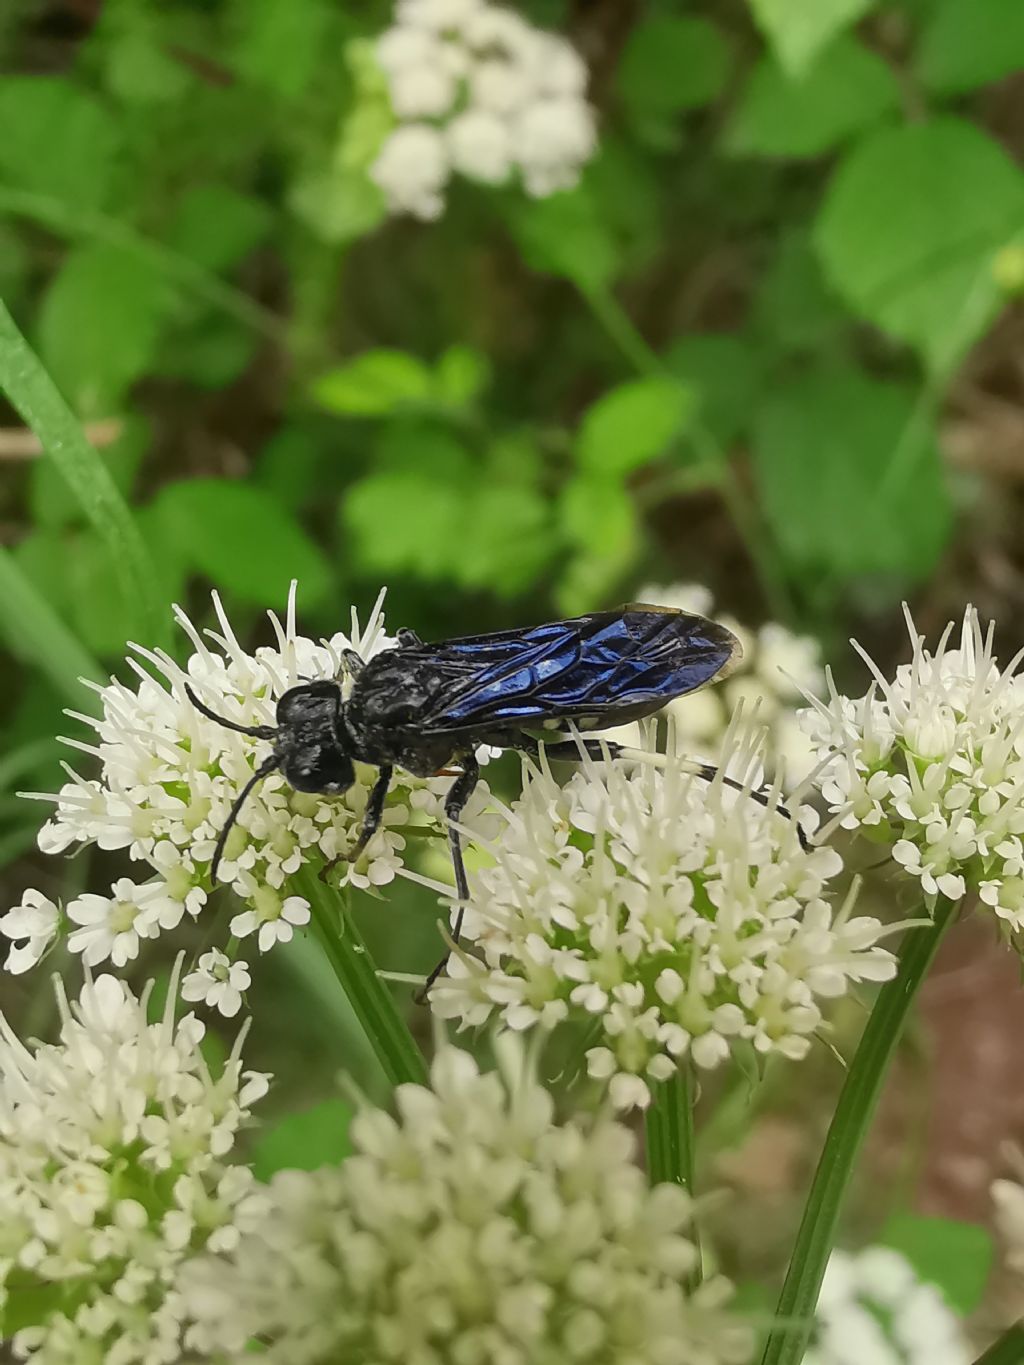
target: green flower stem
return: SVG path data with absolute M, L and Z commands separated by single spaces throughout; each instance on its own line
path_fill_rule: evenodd
M 652 1185 L 667 1182 L 679 1184 L 691 1194 L 695 1194 L 695 1148 L 694 1125 L 695 1086 L 691 1063 L 684 1059 L 674 1077 L 653 1087 L 652 1101 L 645 1114 L 645 1135 L 648 1177 Z M 697 1232 L 694 1227 L 689 1234 L 697 1249 L 697 1262 L 691 1276 L 690 1288 L 695 1288 L 702 1278 L 700 1248 Z
M 29 426 L 71 490 L 102 541 L 106 543 L 126 601 L 136 607 L 136 625 L 145 638 L 157 642 L 164 640 L 167 628 L 163 618 L 163 594 L 160 590 L 153 562 L 138 527 L 107 466 L 87 440 L 78 421 L 33 350 L 29 346 L 5 306 L 0 301 L 0 387 L 25 423 Z
M 882 1086 L 915 997 L 957 908 L 943 898 L 938 901 L 930 924 L 908 930 L 901 948 L 897 976 L 881 989 L 852 1062 L 829 1129 L 808 1199 L 775 1315 L 777 1324 L 769 1335 L 761 1365 L 800 1365 L 811 1334 L 819 1291 L 834 1240 L 841 1207 L 858 1156 L 876 1108 Z
M 975 1365 L 1021 1365 L 1024 1360 L 1024 1324 L 1018 1323 L 1011 1327 L 976 1360 Z
M 325 886 L 312 869 L 306 868 L 290 879 L 298 892 L 310 902 L 312 929 L 368 1038 L 376 1056 L 392 1084 L 411 1083 L 426 1085 L 428 1078 L 426 1063 L 397 1007 L 389 988 L 381 979 L 341 895 Z

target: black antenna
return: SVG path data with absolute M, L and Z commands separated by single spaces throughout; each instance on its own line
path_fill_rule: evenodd
M 256 784 L 279 766 L 277 755 L 271 755 L 255 772 L 246 783 L 233 804 L 223 827 L 218 835 L 210 867 L 211 883 L 216 885 L 219 866 L 228 837 L 237 820 L 242 806 Z M 276 738 L 277 732 L 273 727 L 265 725 L 245 726 L 224 718 L 213 711 L 200 700 L 189 685 L 185 683 L 185 691 L 192 705 L 203 715 L 230 730 L 251 737 L 270 741 Z
M 255 772 L 247 782 L 236 799 L 218 836 L 210 868 L 211 882 L 216 885 L 218 868 L 222 857 L 227 838 L 236 822 L 242 806 L 250 793 L 257 783 L 278 767 L 278 760 L 273 754 Z
M 251 737 L 268 740 L 275 739 L 277 731 L 272 727 L 266 725 L 248 726 L 242 725 L 221 716 L 212 710 L 204 703 L 198 697 L 189 685 L 185 683 L 185 691 L 192 705 L 206 717 L 218 723 L 225 728 Z

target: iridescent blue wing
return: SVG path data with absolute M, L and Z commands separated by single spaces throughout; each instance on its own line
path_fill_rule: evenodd
M 402 649 L 403 660 L 444 682 L 416 718 L 421 734 L 444 734 L 475 730 L 540 726 L 545 722 L 572 721 L 585 727 L 610 726 L 656 711 L 673 698 L 692 691 L 717 677 L 739 656 L 740 644 L 728 629 L 698 616 L 637 604 L 615 612 L 596 613 L 523 630 L 470 637 Z

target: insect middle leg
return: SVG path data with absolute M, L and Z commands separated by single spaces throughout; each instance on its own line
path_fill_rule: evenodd
M 466 905 L 469 899 L 469 891 L 462 849 L 461 838 L 456 825 L 479 780 L 479 765 L 474 755 L 470 753 L 461 759 L 463 770 L 450 789 L 445 802 L 444 811 L 448 824 L 448 835 L 459 905 L 452 931 L 452 938 L 455 943 L 459 942 Z M 419 1004 L 425 1001 L 431 987 L 443 971 L 451 954 L 446 953 L 431 972 L 416 998 Z

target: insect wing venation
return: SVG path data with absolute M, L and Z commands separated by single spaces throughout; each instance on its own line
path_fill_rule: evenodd
M 520 631 L 472 637 L 411 649 L 410 664 L 419 655 L 425 667 L 449 674 L 450 682 L 434 706 L 418 717 L 424 733 L 447 733 L 554 719 L 601 718 L 614 725 L 623 715 L 637 715 L 656 710 L 672 698 L 694 690 L 720 674 L 739 651 L 738 641 L 723 627 L 694 615 L 637 606 L 622 611 L 597 613 Z

